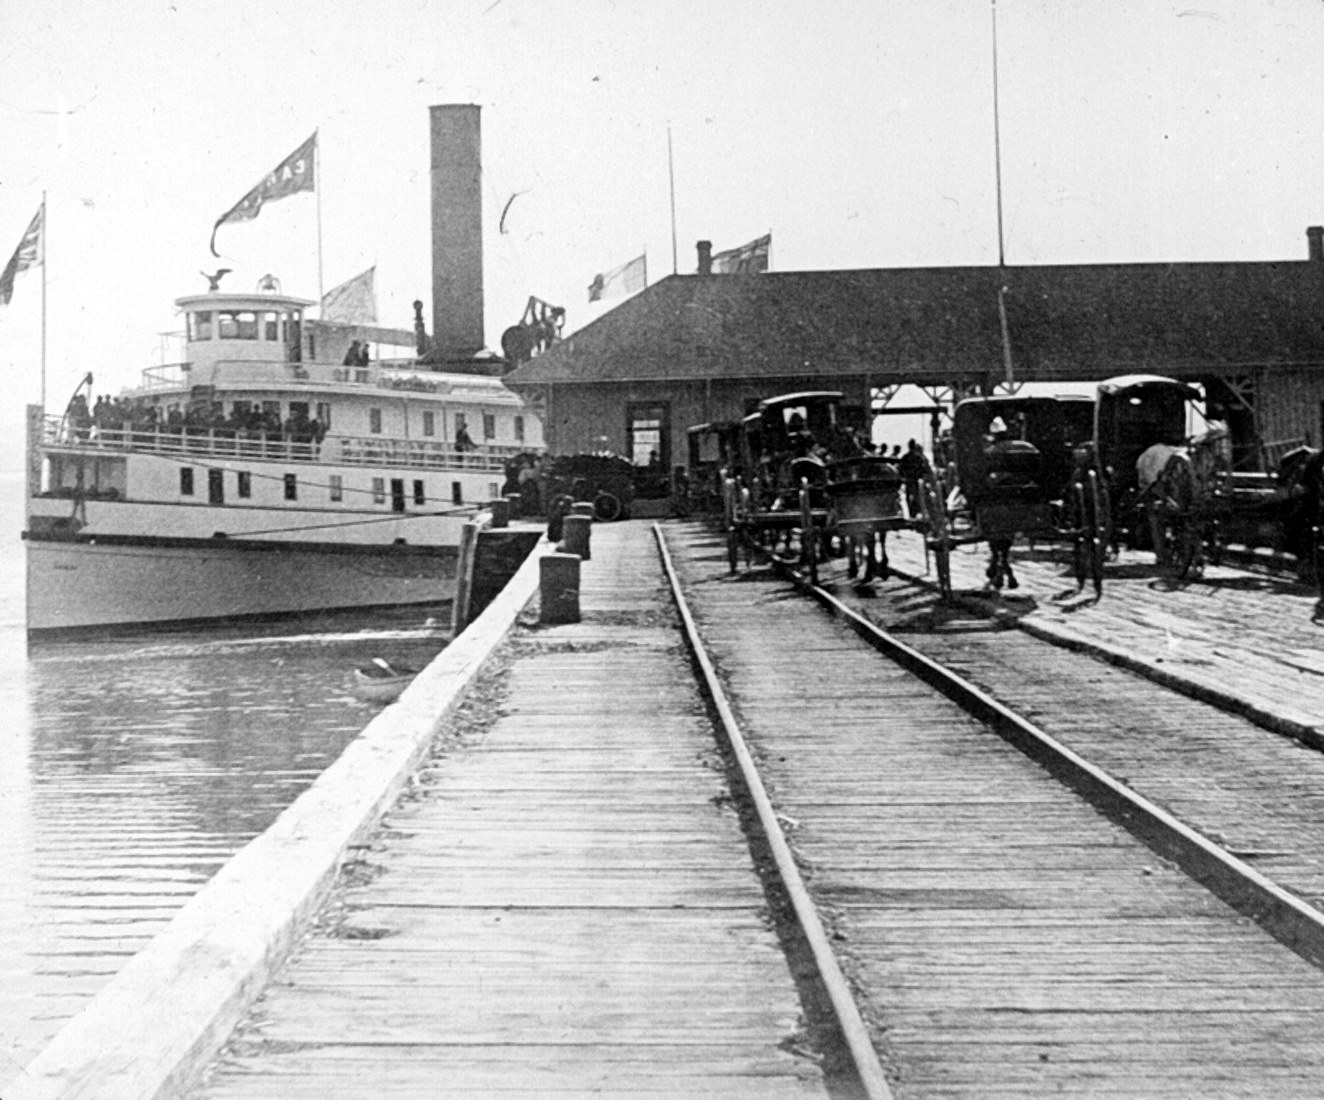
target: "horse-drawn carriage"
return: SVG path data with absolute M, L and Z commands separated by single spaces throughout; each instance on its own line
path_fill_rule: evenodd
M 742 419 L 739 438 L 738 475 L 727 478 L 724 511 L 730 569 L 736 571 L 742 551 L 747 566 L 757 553 L 804 566 L 816 582 L 818 561 L 827 553 L 838 551 L 850 555 L 850 575 L 867 581 L 886 574 L 886 532 L 912 525 L 901 500 L 901 480 L 896 464 L 869 452 L 838 418 L 842 394 L 833 390 L 786 394 L 761 401 L 756 411 Z
M 1318 564 L 1324 552 L 1324 456 L 1305 446 L 1281 456 L 1275 470 L 1234 471 L 1225 428 L 1192 432 L 1203 397 L 1198 387 L 1177 380 L 1149 375 L 1128 375 L 1104 381 L 1098 388 L 1094 449 L 1096 465 L 1114 502 L 1111 544 L 1153 548 L 1159 565 L 1180 579 L 1199 572 L 1206 560 L 1217 560 L 1227 544 L 1266 541 L 1295 555 L 1303 579 L 1319 578 Z
M 1094 404 L 1088 398 L 993 396 L 962 400 L 954 410 L 952 432 L 952 468 L 925 481 L 921 495 L 926 548 L 934 555 L 940 589 L 947 598 L 952 592 L 950 557 L 954 547 L 986 542 L 991 550 L 987 576 L 993 588 L 1017 587 L 1009 552 L 1016 537 L 1071 542 L 1078 591 L 1089 576 L 1097 594 L 1101 593 L 1109 510 L 1106 484 L 1089 465 L 1087 447 L 1093 431 Z
M 714 421 L 690 427 L 687 432 L 688 458 L 687 510 L 709 513 L 719 513 L 723 507 L 725 479 L 738 473 L 741 426 L 740 421 Z

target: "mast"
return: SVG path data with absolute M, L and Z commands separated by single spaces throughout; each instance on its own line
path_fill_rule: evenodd
M 670 207 L 673 262 L 673 275 L 678 273 L 678 263 L 674 169 L 671 126 L 668 121 L 667 132 L 668 160 L 670 195 Z
M 322 304 L 325 295 L 323 273 L 322 225 L 322 191 L 324 182 L 320 160 L 320 133 L 315 130 L 314 141 L 314 174 L 316 198 L 317 244 L 318 276 L 318 314 L 320 319 Z
M 47 192 L 43 189 L 38 246 L 42 270 L 41 315 L 41 334 L 40 371 L 41 381 L 40 400 L 43 416 L 46 408 L 47 374 L 47 247 L 48 241 Z

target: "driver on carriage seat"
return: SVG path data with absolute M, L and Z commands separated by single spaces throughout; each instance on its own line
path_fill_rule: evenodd
M 808 430 L 803 415 L 798 412 L 793 412 L 788 419 L 787 428 L 787 436 L 792 456 L 799 458 L 808 456 L 812 451 L 816 442 L 812 433 Z

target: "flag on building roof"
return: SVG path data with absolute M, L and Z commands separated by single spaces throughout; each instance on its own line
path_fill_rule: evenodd
M 321 320 L 353 324 L 377 324 L 377 310 L 375 294 L 375 265 L 360 274 L 332 289 L 323 296 L 321 303 Z
M 717 274 L 751 274 L 762 273 L 768 271 L 771 237 L 770 233 L 740 247 L 714 254 L 712 258 L 712 273 Z
M 588 300 L 591 302 L 634 293 L 646 287 L 647 283 L 646 253 L 605 273 L 596 274 L 588 289 Z
M 45 206 L 43 202 L 24 234 L 15 252 L 0 275 L 0 305 L 8 305 L 12 297 L 15 277 L 20 272 L 44 262 L 44 218 Z
M 255 219 L 266 202 L 277 200 L 298 192 L 315 190 L 315 167 L 317 143 L 317 131 L 312 135 L 241 199 L 234 207 L 219 218 L 213 228 L 210 247 L 213 254 L 219 256 L 215 248 L 215 235 L 221 224 Z

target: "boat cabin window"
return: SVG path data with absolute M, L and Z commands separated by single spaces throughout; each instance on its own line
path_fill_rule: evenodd
M 424 411 L 422 415 L 422 431 L 424 436 L 435 436 L 435 413 L 430 411 Z
M 332 425 L 331 414 L 331 405 L 327 402 L 318 402 L 316 405 L 316 418 L 321 427 L 324 431 L 329 431 Z
M 287 472 L 284 476 L 284 499 L 290 501 L 297 500 L 297 475 Z
M 212 311 L 207 311 L 190 312 L 187 316 L 188 340 L 192 342 L 204 341 L 212 339 Z
M 251 477 L 251 473 L 247 471 L 237 471 L 237 495 L 241 498 L 251 498 L 252 492 Z
M 379 408 L 369 408 L 369 429 L 372 434 L 379 434 L 382 432 L 382 410 Z
M 258 325 L 257 314 L 252 311 L 217 311 L 219 339 L 258 339 Z
M 262 314 L 262 340 L 269 342 L 276 342 L 280 340 L 279 314 L 270 311 Z
M 385 502 L 385 479 L 380 477 L 372 477 L 372 487 L 373 503 L 377 504 L 381 504 Z
M 180 482 L 180 494 L 183 496 L 192 496 L 194 493 L 194 472 L 192 468 L 188 467 L 182 467 L 179 472 Z
M 53 455 L 43 468 L 44 492 L 53 496 L 114 500 L 125 499 L 127 486 L 126 463 L 123 458 L 69 456 Z
M 415 505 L 421 507 L 426 504 L 425 481 L 418 479 L 413 481 L 413 497 Z
M 495 414 L 483 413 L 483 437 L 485 441 L 496 439 Z
M 525 433 L 524 418 L 518 415 L 514 417 L 514 437 L 516 441 L 521 443 L 525 441 Z
M 343 476 L 334 474 L 329 476 L 329 499 L 333 502 L 341 502 L 343 499 Z

